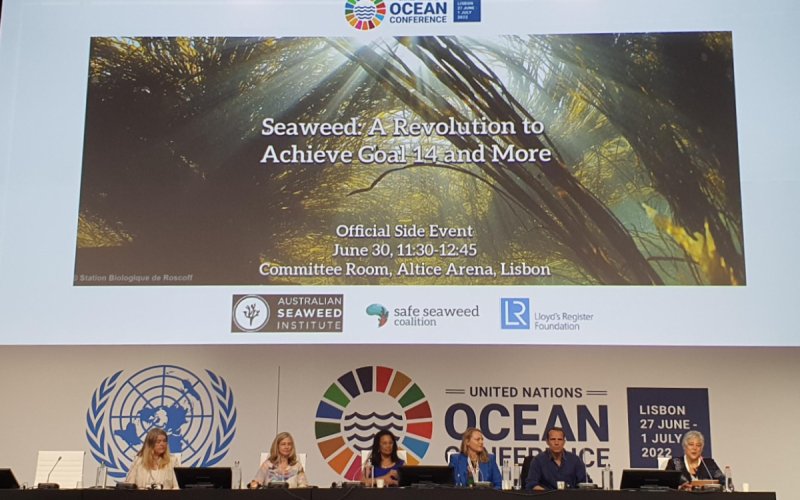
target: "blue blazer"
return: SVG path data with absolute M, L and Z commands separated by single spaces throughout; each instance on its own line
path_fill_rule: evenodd
M 502 477 L 494 455 L 490 454 L 488 463 L 479 462 L 480 477 L 480 481 L 492 482 L 494 488 L 499 490 L 502 486 Z M 455 486 L 467 486 L 467 481 L 470 476 L 468 469 L 468 457 L 463 454 L 459 453 L 451 456 L 449 466 L 454 468 L 455 482 Z

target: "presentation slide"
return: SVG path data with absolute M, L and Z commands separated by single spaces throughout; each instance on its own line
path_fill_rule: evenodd
M 790 223 L 800 179 L 793 153 L 793 118 L 800 110 L 800 97 L 789 91 L 800 76 L 800 66 L 793 54 L 800 8 L 789 0 L 771 0 L 757 6 L 745 1 L 405 0 L 206 2 L 88 2 L 79 5 L 7 0 L 0 21 L 0 344 L 163 344 L 360 343 L 799 346 L 800 338 L 791 313 L 798 301 L 800 227 Z

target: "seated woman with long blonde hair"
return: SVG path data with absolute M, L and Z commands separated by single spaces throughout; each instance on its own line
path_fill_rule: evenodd
M 167 433 L 163 430 L 158 428 L 152 428 L 145 437 L 144 444 L 135 459 L 126 478 L 126 482 L 135 484 L 140 489 L 179 489 L 174 470 L 176 463 L 175 457 L 170 456 Z
M 309 485 L 302 464 L 298 461 L 293 438 L 287 431 L 278 434 L 272 444 L 269 457 L 261 466 L 254 479 L 250 484 L 249 488 L 256 488 L 270 483 L 283 482 L 287 483 L 290 488 L 303 488 Z

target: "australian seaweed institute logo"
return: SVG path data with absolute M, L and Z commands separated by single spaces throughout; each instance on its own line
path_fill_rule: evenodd
M 398 438 L 398 448 L 407 452 L 406 465 L 417 465 L 428 451 L 433 431 L 432 415 L 429 403 L 421 388 L 408 376 L 396 369 L 379 366 L 365 366 L 343 374 L 329 386 L 318 406 L 315 421 L 315 435 L 320 452 L 326 462 L 338 474 L 348 480 L 357 481 L 361 478 L 362 452 L 370 450 L 374 436 L 378 431 L 388 429 Z
M 345 17 L 348 23 L 357 30 L 366 31 L 374 29 L 382 23 L 386 14 L 386 5 L 384 0 L 347 0 L 345 7 Z
M 313 332 L 343 332 L 343 295 L 251 295 L 233 295 L 231 333 L 285 332 L 290 333 Z

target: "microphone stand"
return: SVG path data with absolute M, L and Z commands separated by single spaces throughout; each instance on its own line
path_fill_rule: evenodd
M 47 476 L 45 483 L 40 483 L 37 485 L 38 489 L 60 489 L 60 485 L 57 483 L 50 483 L 50 478 L 53 472 L 62 459 L 62 456 L 59 456 Z
M 579 489 L 596 489 L 596 484 L 589 482 L 588 473 L 588 469 L 586 465 L 585 460 L 583 456 L 585 449 L 583 449 L 579 457 L 584 467 L 585 477 L 585 481 L 578 484 Z

